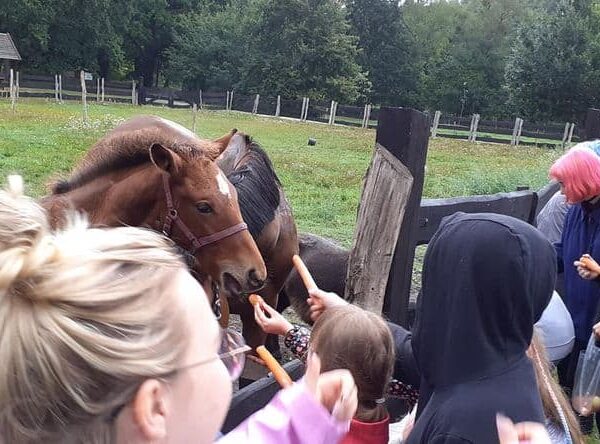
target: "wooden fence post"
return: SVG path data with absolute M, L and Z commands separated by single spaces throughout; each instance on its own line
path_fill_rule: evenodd
M 202 109 L 203 107 L 202 90 L 199 90 L 199 108 Z
M 336 101 L 335 100 L 334 105 L 332 121 L 332 125 L 335 125 L 336 116 L 337 114 L 338 102 Z
M 63 101 L 62 86 L 62 74 L 60 74 L 58 75 L 59 83 L 59 96 L 60 102 L 62 105 Z
M 11 102 L 11 108 L 14 113 L 15 110 L 15 95 L 14 76 L 14 72 L 12 68 L 10 70 L 9 90 Z
M 253 106 L 252 114 L 257 114 L 258 110 L 259 101 L 260 99 L 260 95 L 258 94 L 256 94 Z
M 96 84 L 96 101 L 99 102 L 100 102 L 100 79 L 98 76 Z
M 229 90 L 227 90 L 226 95 L 226 111 L 230 110 L 229 109 L 229 100 L 230 94 Z
M 275 113 L 275 117 L 279 117 L 280 116 L 281 106 L 281 97 L 279 94 L 277 97 L 277 101 Z
M 367 110 L 367 114 L 366 118 L 365 127 L 366 128 L 368 129 L 370 120 L 370 116 L 372 109 L 372 104 L 369 104 Z
M 308 112 L 309 106 L 309 100 L 310 100 L 307 96 L 306 101 L 306 105 L 303 118 L 303 121 L 306 121 L 307 119 Z
M 515 120 L 515 124 L 513 130 L 511 141 L 511 146 L 515 146 L 516 145 L 517 135 L 519 124 L 520 119 L 518 116 Z
M 300 117 L 300 121 L 304 120 L 303 119 L 304 114 L 304 110 L 306 103 L 306 97 L 303 97 L 302 103 L 302 107 Z
M 519 118 L 518 129 L 516 136 L 516 146 L 519 146 L 522 132 L 522 129 L 524 121 L 522 118 Z
M 59 102 L 59 91 L 58 80 L 58 76 L 59 75 L 55 74 L 55 99 L 58 104 Z
M 411 109 L 381 108 L 378 121 L 376 140 L 404 164 L 410 172 L 413 178 L 412 188 L 401 224 L 400 231 L 388 280 L 384 302 L 384 313 L 393 321 L 407 326 L 407 315 L 413 264 L 415 251 L 419 212 L 424 178 L 424 172 L 429 136 L 429 123 L 427 117 L 422 113 Z
M 136 91 L 136 87 L 135 82 L 136 81 L 132 80 L 132 91 L 131 95 L 132 101 L 132 105 L 136 105 L 135 101 Z
M 329 125 L 331 126 L 333 123 L 333 114 L 335 102 L 334 100 L 331 101 L 330 110 L 328 124 Z
M 83 120 L 86 125 L 88 121 L 87 99 L 87 93 L 85 81 L 84 72 L 82 69 L 80 72 L 81 94 L 82 92 L 83 117 Z
M 477 131 L 480 115 L 478 114 L 473 114 L 471 122 L 469 135 L 468 140 L 470 142 L 475 142 L 476 140 L 477 135 Z
M 18 101 L 20 93 L 20 73 L 18 70 L 16 73 L 15 93 L 16 102 L 17 101 Z
M 561 144 L 562 149 L 564 150 L 566 147 L 568 135 L 569 134 L 570 124 L 568 121 L 565 125 L 565 127 Z
M 363 112 L 363 118 L 361 124 L 361 128 L 366 128 L 367 126 L 367 116 L 368 104 L 365 104 Z
M 436 139 L 440 119 L 441 117 L 441 110 L 440 112 L 439 110 L 435 112 L 433 123 L 431 130 L 431 137 Z
M 105 100 L 105 80 L 102 76 L 101 83 L 101 101 L 104 102 Z
M 355 239 L 348 267 L 346 296 L 355 299 L 357 303 L 374 311 L 382 310 L 389 319 L 406 326 L 412 269 L 416 244 L 417 224 L 424 177 L 424 171 L 429 135 L 429 121 L 423 113 L 410 109 L 384 107 L 380 110 L 376 138 L 377 148 L 366 176 L 358 217 Z M 371 214 L 379 214 L 374 219 Z
M 198 110 L 197 105 L 198 104 L 194 103 L 192 108 L 193 116 L 193 122 L 192 129 L 193 133 L 196 133 L 196 128 L 197 112 Z
M 232 111 L 233 101 L 234 95 L 234 91 L 232 90 L 230 95 L 229 110 L 230 111 Z
M 575 125 L 575 123 L 571 123 L 571 127 L 570 128 L 568 137 L 567 144 L 571 144 L 572 139 L 574 131 Z

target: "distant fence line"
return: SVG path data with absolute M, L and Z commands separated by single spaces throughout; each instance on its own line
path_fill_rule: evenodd
M 107 81 L 103 78 L 90 79 L 89 75 L 85 80 L 88 101 L 126 103 L 145 105 L 160 105 L 175 108 L 192 108 L 195 104 L 198 109 L 227 110 L 316 122 L 332 125 L 343 125 L 376 129 L 380 107 L 369 104 L 362 106 L 343 105 L 335 101 L 320 101 L 309 98 L 293 99 L 255 94 L 250 95 L 234 91 L 223 92 L 192 90 L 180 90 L 172 88 L 149 88 L 132 81 Z M 441 137 L 467 140 L 471 142 L 491 142 L 517 145 L 545 145 L 564 148 L 570 144 L 581 140 L 581 130 L 573 122 L 536 124 L 517 118 L 513 121 L 482 120 L 479 114 L 468 116 L 458 116 L 438 111 L 426 114 L 429 119 L 432 138 Z M 22 74 L 16 73 L 0 78 L 0 96 L 10 97 L 14 107 L 19 97 L 54 98 L 58 103 L 67 100 L 82 100 L 82 85 L 79 78 L 58 74 L 53 76 Z

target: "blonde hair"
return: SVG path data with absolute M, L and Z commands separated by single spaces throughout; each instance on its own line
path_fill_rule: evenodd
M 532 362 L 535 370 L 536 380 L 546 418 L 550 419 L 554 424 L 570 435 L 574 444 L 586 444 L 580 429 L 579 423 L 569 401 L 558 383 L 552 373 L 550 365 L 541 336 L 535 327 L 530 347 L 527 352 L 528 356 Z
M 353 305 L 347 305 L 326 310 L 315 323 L 311 335 L 311 349 L 317 352 L 321 360 L 321 372 L 337 369 L 347 369 L 351 372 L 357 386 L 359 404 L 355 418 L 364 422 L 379 422 L 389 415 L 383 403 L 393 371 L 394 359 L 394 348 L 392 335 L 385 321 L 379 316 Z
M 22 196 L 22 181 L 11 177 L 8 191 L 0 191 L 0 434 L 7 443 L 52 442 L 110 443 L 115 439 L 111 415 L 115 409 L 130 402 L 142 381 L 176 370 L 186 346 L 186 333 L 182 327 L 183 311 L 166 292 L 174 276 L 183 266 L 168 240 L 151 231 L 134 228 L 91 229 L 82 216 L 71 217 L 67 229 L 51 234 L 44 210 L 32 200 Z

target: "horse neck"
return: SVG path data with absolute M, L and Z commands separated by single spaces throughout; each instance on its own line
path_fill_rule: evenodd
M 165 200 L 161 174 L 154 165 L 142 165 L 134 168 L 104 175 L 89 182 L 63 195 L 74 209 L 87 213 L 91 223 L 97 225 L 116 226 L 120 225 L 143 226 L 153 226 L 160 210 L 164 205 Z

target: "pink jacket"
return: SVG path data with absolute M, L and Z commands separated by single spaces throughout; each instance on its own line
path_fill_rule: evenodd
M 238 444 L 242 443 L 279 444 L 336 444 L 348 433 L 350 421 L 341 422 L 333 418 L 329 412 L 315 400 L 313 396 L 307 392 L 305 385 L 301 382 L 293 385 L 289 388 L 281 391 L 271 400 L 269 404 L 248 418 L 236 428 L 219 440 L 217 444 Z

